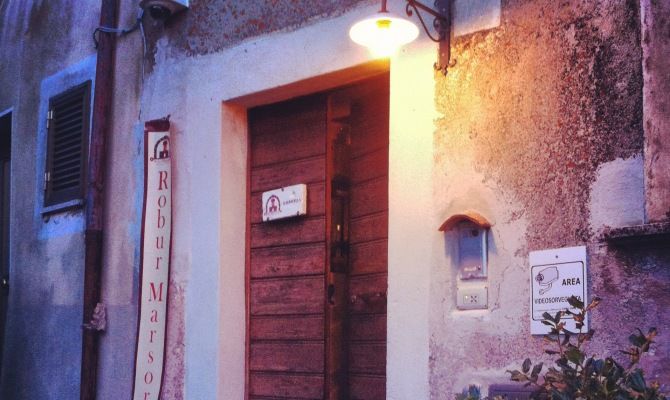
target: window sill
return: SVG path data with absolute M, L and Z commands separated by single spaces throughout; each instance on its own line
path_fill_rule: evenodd
M 44 207 L 42 208 L 41 213 L 43 217 L 47 217 L 50 215 L 83 207 L 84 203 L 84 199 L 76 199 Z
M 670 243 L 670 221 L 654 223 L 614 228 L 605 228 L 600 236 L 600 240 L 613 245 L 657 245 Z

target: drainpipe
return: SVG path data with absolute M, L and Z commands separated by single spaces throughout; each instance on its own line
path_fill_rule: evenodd
M 102 261 L 104 198 L 104 182 L 106 154 L 106 139 L 110 132 L 115 44 L 115 35 L 101 32 L 99 37 L 93 103 L 92 127 L 90 139 L 86 194 L 85 245 L 83 319 L 82 351 L 80 400 L 95 400 L 97 388 L 97 368 L 99 349 L 99 330 L 92 328 L 89 322 L 94 320 L 93 316 L 96 305 L 100 302 Z M 100 26 L 114 27 L 117 23 L 118 13 L 118 0 L 101 0 Z

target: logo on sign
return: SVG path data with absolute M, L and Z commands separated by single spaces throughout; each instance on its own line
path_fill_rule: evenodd
M 553 266 L 542 270 L 536 275 L 535 279 L 542 288 L 540 289 L 539 294 L 542 295 L 548 292 L 552 288 L 552 284 L 559 279 L 559 273 L 557 267 Z
M 169 136 L 166 135 L 159 139 L 154 146 L 153 153 L 153 157 L 150 158 L 150 161 L 160 160 L 164 159 L 168 159 L 170 157 L 169 150 Z
M 274 195 L 271 195 L 267 200 L 265 206 L 265 214 L 268 216 L 281 212 L 281 202 L 278 196 Z

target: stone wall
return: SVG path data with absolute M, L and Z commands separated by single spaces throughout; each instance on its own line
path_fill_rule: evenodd
M 589 260 L 589 293 L 605 300 L 593 314 L 592 324 L 597 337 L 589 351 L 600 356 L 616 354 L 616 349 L 627 347 L 627 337 L 634 328 L 656 326 L 662 329 L 655 352 L 648 357 L 649 378 L 668 382 L 670 332 L 662 328 L 670 322 L 669 297 L 662 290 L 670 284 L 670 248 L 617 248 L 599 240 L 603 228 L 645 223 L 644 169 L 643 90 L 640 8 L 638 1 L 503 1 L 501 27 L 456 39 L 452 52 L 455 63 L 446 79 L 436 78 L 436 104 L 440 114 L 435 135 L 435 203 L 442 204 L 445 217 L 472 207 L 494 221 L 490 236 L 489 311 L 457 311 L 455 305 L 456 273 L 447 235 L 444 264 L 434 266 L 431 288 L 431 398 L 447 399 L 470 383 L 484 385 L 509 381 L 505 369 L 518 368 L 525 357 L 544 361 L 542 338 L 529 336 L 529 251 L 586 244 Z

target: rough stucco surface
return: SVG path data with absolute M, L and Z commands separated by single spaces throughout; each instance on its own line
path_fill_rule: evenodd
M 670 140 L 670 96 L 666 95 L 670 92 L 670 3 L 666 1 L 652 0 L 641 0 L 642 9 L 643 31 L 642 44 L 643 52 L 645 127 L 645 149 L 647 200 L 647 215 L 650 222 L 656 222 L 670 219 Z
M 627 160 L 640 160 L 643 148 L 640 4 L 636 1 L 506 1 L 502 2 L 502 26 L 456 39 L 451 51 L 456 63 L 445 79 L 436 75 L 436 109 L 444 115 L 438 120 L 435 136 L 435 202 L 442 205 L 443 218 L 469 208 L 478 210 L 495 222 L 490 235 L 489 311 L 462 311 L 455 310 L 456 277 L 453 238 L 445 236 L 445 263 L 434 267 L 431 289 L 431 398 L 448 399 L 470 383 L 484 385 L 509 382 L 504 370 L 518 367 L 526 356 L 543 360 L 541 339 L 529 336 L 529 302 L 528 251 L 586 244 L 589 257 L 589 294 L 605 298 L 604 304 L 592 315 L 597 338 L 590 351 L 603 356 L 625 346 L 631 329 L 657 326 L 662 329 L 655 353 L 648 358 L 649 378 L 670 381 L 670 332 L 663 327 L 670 325 L 670 301 L 662 288 L 670 286 L 670 272 L 667 267 L 670 249 L 614 249 L 597 241 L 600 228 L 643 218 L 642 206 L 620 196 L 643 200 L 642 163 Z M 610 220 L 602 213 L 592 219 L 590 203 L 632 213 L 626 217 Z M 607 176 L 612 168 L 622 170 L 632 184 L 624 189 Z
M 161 29 L 159 23 L 155 23 L 149 37 L 156 39 L 164 34 L 169 41 L 174 52 L 191 56 L 213 53 L 240 42 L 245 39 L 275 31 L 294 29 L 321 18 L 339 15 L 365 0 L 341 0 L 313 1 L 277 0 L 265 1 L 245 0 L 232 2 L 224 0 L 191 0 L 188 12 L 178 14 L 166 24 L 165 31 Z

